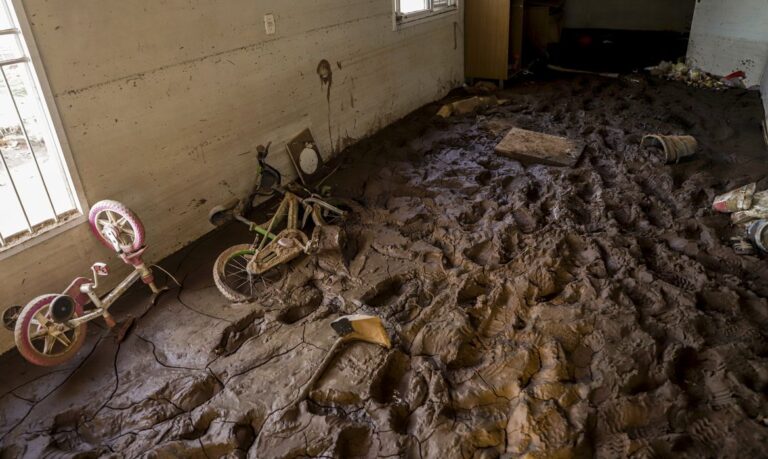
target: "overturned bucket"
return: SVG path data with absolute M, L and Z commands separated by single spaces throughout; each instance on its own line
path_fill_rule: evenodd
M 641 141 L 641 146 L 646 147 L 654 147 L 662 149 L 665 154 L 665 161 L 667 164 L 678 163 L 683 158 L 691 156 L 695 153 L 698 147 L 698 141 L 692 136 L 669 136 L 653 134 L 644 136 Z
M 715 197 L 713 203 L 713 209 L 719 212 L 726 212 L 726 213 L 743 211 L 751 209 L 756 188 L 756 184 L 754 182 Z

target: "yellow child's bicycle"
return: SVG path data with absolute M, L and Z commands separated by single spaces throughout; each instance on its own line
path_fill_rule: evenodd
M 214 207 L 209 215 L 209 221 L 216 226 L 234 219 L 247 225 L 257 235 L 252 244 L 239 244 L 227 249 L 218 256 L 213 268 L 213 276 L 215 284 L 224 297 L 234 302 L 244 302 L 252 300 L 255 294 L 254 285 L 260 281 L 273 281 L 281 275 L 281 267 L 303 254 L 311 254 L 329 245 L 341 246 L 342 233 L 336 225 L 347 213 L 308 190 L 295 187 L 290 192 L 280 185 L 281 179 L 280 174 L 265 162 L 269 149 L 269 145 L 258 147 L 259 179 L 256 189 L 246 201 L 237 200 L 226 205 Z M 244 217 L 249 211 L 255 195 L 268 196 L 276 194 L 283 196 L 271 220 L 263 224 L 258 224 Z M 305 233 L 311 221 L 314 227 L 311 238 Z

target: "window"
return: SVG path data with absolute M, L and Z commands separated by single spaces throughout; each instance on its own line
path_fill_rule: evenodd
M 396 17 L 398 22 L 402 23 L 421 19 L 430 16 L 455 10 L 457 7 L 457 0 L 396 0 Z
M 73 183 L 66 166 L 60 143 L 49 112 L 40 82 L 35 73 L 29 48 L 22 35 L 19 22 L 10 0 L 0 0 L 0 251 L 71 219 L 80 214 L 78 201 L 75 195 Z

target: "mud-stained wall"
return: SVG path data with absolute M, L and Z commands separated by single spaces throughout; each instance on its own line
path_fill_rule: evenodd
M 394 121 L 414 109 L 440 97 L 463 80 L 462 11 L 396 31 L 392 29 L 393 2 L 380 0 L 250 1 L 185 0 L 113 2 L 78 0 L 63 2 L 23 0 L 89 204 L 107 198 L 123 201 L 140 215 L 147 228 L 150 259 L 166 256 L 211 230 L 206 217 L 212 205 L 243 194 L 252 186 L 256 144 L 273 141 L 271 164 L 289 172 L 284 143 L 309 126 L 326 156 Z M 72 277 L 87 274 L 91 261 L 108 260 L 114 271 L 112 282 L 124 272 L 116 270 L 119 265 L 82 225 L 0 261 L 0 305 L 21 304 L 42 293 L 61 291 Z M 276 18 L 276 35 L 266 35 L 263 15 L 270 13 Z M 326 60 L 332 73 L 331 81 L 321 81 L 318 71 L 320 61 Z M 12 347 L 12 335 L 0 330 L 0 353 Z
M 720 75 L 725 75 L 738 70 L 743 70 L 747 75 L 747 85 L 760 85 L 763 72 L 768 62 L 768 0 L 745 0 L 736 2 L 725 0 L 699 0 L 696 5 L 688 51 L 688 58 L 695 65 L 709 72 Z
M 565 27 L 574 28 L 587 28 L 684 32 L 690 30 L 695 0 L 566 0 L 565 5 Z
M 762 82 L 761 89 L 761 94 L 764 105 L 765 119 L 765 123 L 764 128 L 767 141 L 768 143 L 768 60 L 766 66 L 763 72 Z

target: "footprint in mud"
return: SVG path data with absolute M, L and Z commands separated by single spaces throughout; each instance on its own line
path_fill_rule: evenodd
M 586 203 L 576 195 L 572 195 L 566 199 L 566 208 L 569 212 L 571 219 L 578 225 L 587 226 L 591 224 L 593 220 L 590 210 Z
M 313 286 L 308 285 L 297 289 L 292 292 L 288 304 L 276 317 L 279 322 L 287 324 L 292 324 L 297 322 L 308 316 L 318 308 L 322 302 L 324 297 L 322 291 Z
M 511 188 L 515 181 L 515 177 L 511 175 L 508 175 L 504 177 L 499 181 L 499 186 L 502 190 L 507 191 L 511 191 Z
M 528 209 L 522 207 L 513 211 L 513 217 L 521 232 L 527 234 L 531 233 L 535 231 L 537 226 L 537 220 Z
M 407 388 L 402 387 L 406 374 L 410 369 L 410 358 L 406 355 L 399 351 L 394 351 L 388 355 L 386 360 L 374 376 L 370 389 L 370 395 L 373 400 L 382 404 L 388 404 L 392 403 L 398 391 L 401 395 L 406 395 Z
M 400 297 L 408 290 L 405 278 L 401 277 L 391 277 L 381 281 L 360 298 L 362 302 L 374 308 L 386 308 L 395 305 Z
M 609 162 L 604 161 L 600 160 L 591 160 L 592 165 L 603 183 L 604 187 L 609 188 L 615 187 L 617 183 L 616 178 L 616 174 L 615 165 Z
M 658 228 L 667 229 L 672 225 L 672 218 L 663 207 L 655 203 L 651 198 L 650 200 L 646 200 L 640 203 L 640 209 L 642 210 L 650 224 Z
M 490 171 L 486 170 L 486 171 L 481 172 L 475 177 L 475 181 L 481 186 L 487 186 L 491 181 L 493 177 L 493 175 Z
M 680 126 L 687 131 L 695 127 L 699 124 L 700 120 L 695 119 L 696 117 L 689 113 L 680 111 L 670 111 L 665 118 L 666 123 Z
M 600 249 L 600 245 L 592 246 L 579 236 L 575 234 L 570 234 L 565 236 L 564 241 L 567 248 L 568 259 L 575 267 L 588 266 L 601 257 Z
M 252 312 L 226 328 L 223 332 L 218 346 L 214 349 L 214 353 L 219 354 L 231 354 L 237 351 L 245 341 L 259 334 L 263 320 L 264 313 L 260 310 Z
M 596 190 L 593 184 L 589 182 L 586 182 L 576 187 L 575 192 L 577 196 L 586 202 L 590 202 L 595 195 L 596 194 Z
M 531 182 L 527 189 L 525 194 L 527 202 L 534 204 L 538 202 L 542 198 L 540 186 L 537 182 Z
M 458 222 L 465 227 L 469 227 L 474 225 L 480 221 L 484 216 L 487 210 L 486 207 L 486 201 L 473 204 L 470 209 L 466 211 L 461 213 L 458 217 Z
M 497 248 L 491 240 L 487 240 L 480 243 L 476 244 L 464 251 L 465 257 L 474 263 L 481 266 L 496 266 L 499 264 L 500 258 Z
M 506 264 L 512 260 L 515 254 L 519 252 L 519 246 L 520 242 L 518 232 L 513 227 L 509 227 L 501 231 L 499 238 L 500 245 L 499 254 L 499 264 Z
M 487 158 L 483 158 L 476 161 L 476 163 L 484 168 L 488 171 L 494 171 L 498 169 L 498 164 L 494 161 L 491 160 Z
M 469 277 L 465 282 L 463 286 L 459 291 L 457 295 L 457 305 L 463 308 L 467 308 L 476 306 L 478 298 L 483 295 L 487 296 L 490 292 L 492 286 L 492 282 L 487 276 L 479 275 L 480 276 Z

